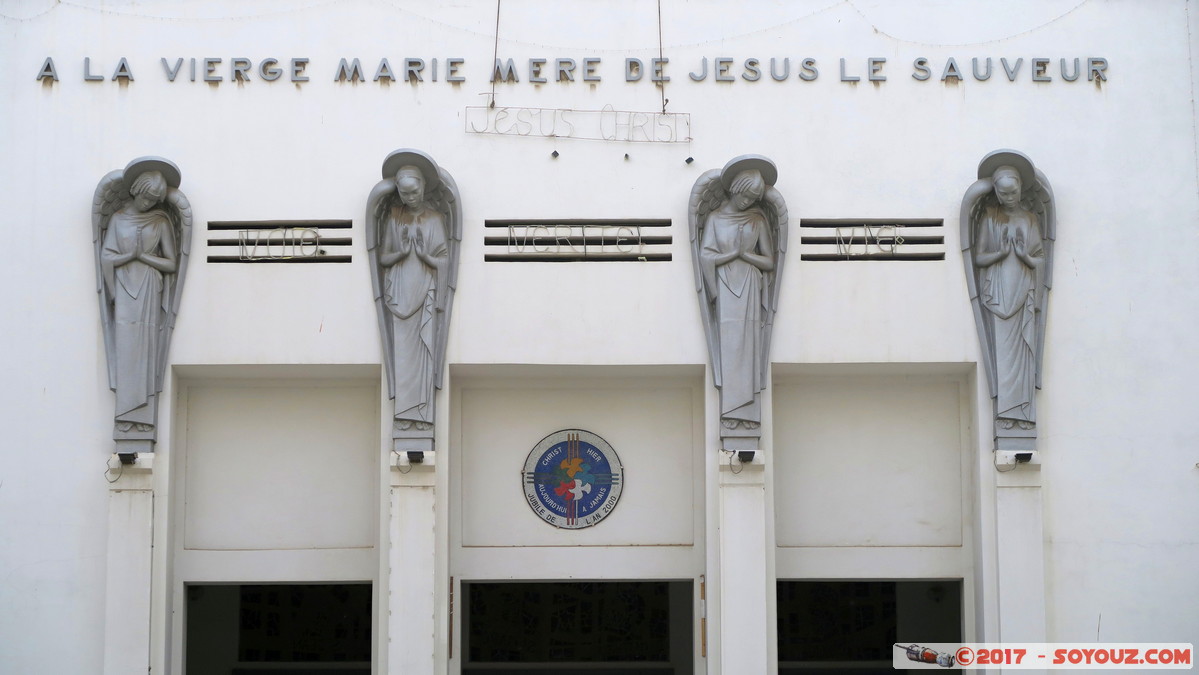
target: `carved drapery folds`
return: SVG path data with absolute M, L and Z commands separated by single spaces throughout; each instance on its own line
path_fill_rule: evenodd
M 1011 150 L 997 150 L 984 157 L 978 168 L 978 179 L 966 192 L 962 202 L 960 222 L 965 272 L 993 405 L 995 450 L 1034 451 L 1037 432 L 1036 390 L 1041 387 L 1047 298 L 1051 283 L 1056 217 L 1054 198 L 1048 180 L 1023 153 Z
M 170 342 L 180 303 L 190 249 L 192 210 L 186 196 L 179 190 L 181 175 L 177 165 L 158 157 L 141 157 L 103 177 L 96 188 L 92 209 L 92 221 L 100 311 L 108 369 L 109 386 L 116 394 L 113 437 L 122 456 L 151 451 L 157 438 L 158 416 L 157 395 L 162 389 Z
M 436 391 L 441 389 L 450 316 L 457 275 L 462 222 L 458 189 L 451 176 L 422 151 L 401 148 L 388 155 L 382 166 L 383 179 L 370 192 L 366 213 L 368 252 L 390 398 L 394 401 L 393 449 L 399 452 L 424 452 L 433 450 Z
M 767 384 L 771 336 L 787 242 L 788 214 L 784 199 L 774 187 L 778 172 L 772 161 L 759 155 L 742 155 L 728 162 L 723 169 L 708 170 L 696 181 L 689 198 L 688 215 L 695 278 L 715 386 L 720 390 L 720 433 L 723 449 L 730 451 L 752 451 L 758 448 L 761 432 L 761 393 Z

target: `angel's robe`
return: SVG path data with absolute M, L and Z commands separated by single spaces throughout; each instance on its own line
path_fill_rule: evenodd
M 122 209 L 112 215 L 105 234 L 101 260 L 105 281 L 113 306 L 113 329 L 116 364 L 115 368 L 116 422 L 154 424 L 155 406 L 149 404 L 156 393 L 157 366 L 163 337 L 162 332 L 170 298 L 164 297 L 164 274 L 143 261 L 135 259 L 116 267 L 115 260 L 134 251 L 140 230 L 141 252 L 162 257 L 161 243 L 172 236 L 170 220 L 164 211 L 154 210 L 139 213 L 129 209 Z
M 393 344 L 394 419 L 433 423 L 435 368 L 435 314 L 438 285 L 438 270 L 420 260 L 414 250 L 385 271 L 383 287 L 383 300 L 391 316 Z M 384 226 L 384 251 L 399 251 L 403 229 L 407 231 L 413 247 L 420 232 L 427 257 L 446 259 L 449 255 L 443 218 L 434 210 L 426 209 L 415 218 L 403 204 L 391 207 Z
M 721 380 L 721 416 L 726 419 L 761 422 L 760 393 L 763 387 L 760 365 L 763 327 L 763 272 L 740 257 L 716 266 L 714 258 L 736 250 L 739 232 L 743 249 L 771 257 L 772 252 L 760 250 L 768 222 L 762 210 L 755 207 L 740 211 L 715 210 L 708 217 L 702 240 L 701 259 L 707 268 L 715 267 L 714 279 L 716 288 L 709 289 L 715 299 L 715 319 L 719 336 L 719 365 Z
M 982 268 L 980 276 L 980 299 L 991 318 L 993 329 L 997 400 L 997 418 L 1035 423 L 1036 349 L 1036 269 L 1027 265 L 1014 252 L 1014 241 L 1023 240 L 1026 254 L 1033 259 L 1043 258 L 1044 252 L 1036 215 L 1024 210 L 1010 217 L 1000 207 L 987 207 L 976 232 L 983 252 L 990 253 L 1002 250 L 1004 239 L 1013 242 L 1013 251 L 991 265 Z

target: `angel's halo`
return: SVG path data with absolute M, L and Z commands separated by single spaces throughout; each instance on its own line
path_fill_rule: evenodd
M 403 166 L 416 166 L 421 172 L 425 179 L 425 190 L 431 192 L 439 187 L 441 183 L 438 166 L 434 160 L 424 152 L 409 148 L 403 148 L 391 152 L 384 161 L 382 167 L 382 178 L 391 180 Z
M 766 157 L 754 154 L 749 154 L 736 157 L 729 161 L 721 171 L 721 181 L 726 191 L 730 190 L 733 182 L 737 175 L 744 171 L 751 170 L 758 170 L 767 186 L 773 186 L 777 180 L 778 172 L 774 163 Z
M 133 185 L 137 177 L 144 173 L 151 171 L 156 171 L 160 172 L 167 184 L 173 188 L 179 188 L 181 184 L 181 173 L 178 167 L 171 161 L 161 157 L 153 156 L 143 156 L 132 160 L 125 168 L 123 174 L 124 181 L 128 185 Z
M 1022 187 L 1028 189 L 1036 184 L 1036 172 L 1032 162 L 1028 157 L 1019 151 L 1008 149 L 1000 149 L 987 154 L 980 162 L 977 174 L 978 178 L 991 178 L 997 169 L 1003 166 L 1010 166 L 1016 169 L 1020 175 Z

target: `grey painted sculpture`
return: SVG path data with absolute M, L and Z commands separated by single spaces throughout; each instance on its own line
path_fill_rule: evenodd
M 388 155 L 383 164 L 382 179 L 370 193 L 366 214 L 368 251 L 390 397 L 394 400 L 393 447 L 397 452 L 423 452 L 433 450 L 436 390 L 441 388 L 450 315 L 457 274 L 462 224 L 458 189 L 452 177 L 423 152 L 403 148 Z
M 687 207 L 696 283 L 715 385 L 720 391 L 720 431 L 723 449 L 731 451 L 752 451 L 759 447 L 761 415 L 761 393 L 766 385 L 770 361 L 770 342 L 787 242 L 788 214 L 783 196 L 773 187 L 778 171 L 771 160 L 757 155 L 744 155 L 729 161 L 723 169 L 706 171 L 694 184 Z
M 114 433 L 118 453 L 125 455 L 152 451 L 157 431 L 157 394 L 161 391 L 171 337 L 180 303 L 190 247 L 192 212 L 188 201 L 180 189 L 181 171 L 170 161 L 156 157 L 142 157 L 132 161 L 124 170 L 114 170 L 102 178 L 93 197 L 92 218 L 101 319 L 107 359 L 109 384 L 116 394 Z
M 1011 150 L 998 150 L 986 155 L 978 167 L 978 179 L 967 191 L 962 202 L 960 222 L 965 272 L 993 404 L 996 450 L 1029 451 L 1035 449 L 1037 416 L 1036 391 L 1041 385 L 1047 299 L 1051 281 L 1056 215 L 1053 193 L 1045 176 L 1021 153 Z

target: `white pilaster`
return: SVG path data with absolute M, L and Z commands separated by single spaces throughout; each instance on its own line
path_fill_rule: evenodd
M 406 455 L 392 454 L 390 501 L 389 601 L 390 615 L 388 627 L 388 669 L 393 674 L 430 674 L 435 672 L 435 587 L 436 577 L 435 506 L 436 452 L 425 452 L 423 464 L 410 464 Z
M 137 456 L 134 464 L 120 466 L 117 455 L 112 455 L 110 466 L 115 467 L 107 475 L 111 481 L 108 502 L 108 530 L 106 560 L 104 647 L 104 675 L 144 675 L 149 671 L 153 513 L 153 453 L 142 453 Z
M 1042 522 L 1042 500 L 1039 458 L 1034 452 L 1034 462 L 996 467 L 996 502 L 999 614 L 999 640 L 1003 642 L 1040 643 L 1047 641 L 1044 542 Z
M 720 586 L 720 650 L 721 672 L 727 674 L 769 672 L 770 637 L 776 632 L 769 625 L 774 584 L 768 569 L 767 555 L 774 550 L 767 542 L 765 472 L 762 454 L 759 450 L 753 462 L 742 464 L 734 456 L 730 463 L 722 462 L 719 472 Z

